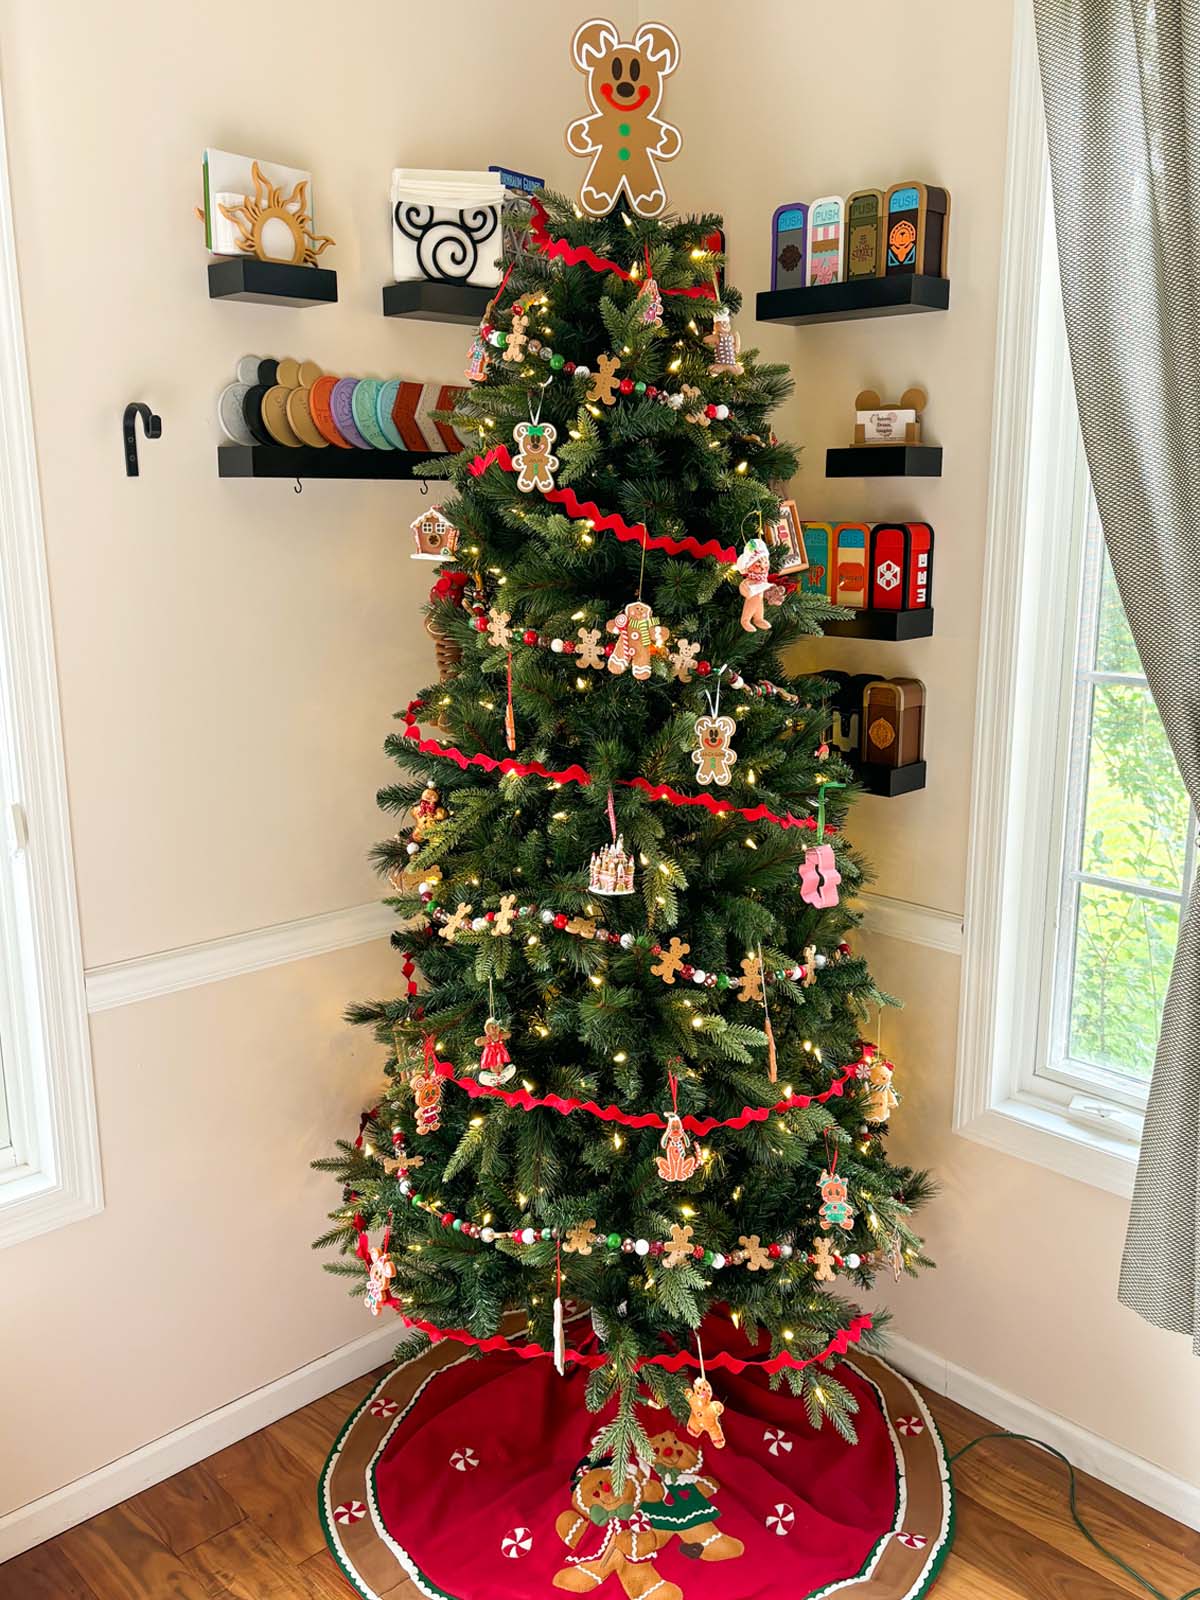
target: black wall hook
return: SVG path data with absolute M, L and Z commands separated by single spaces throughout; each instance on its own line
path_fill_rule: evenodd
M 132 402 L 125 407 L 123 419 L 123 438 L 127 476 L 139 476 L 139 464 L 135 420 L 141 416 L 147 440 L 159 439 L 162 434 L 162 420 L 145 403 Z

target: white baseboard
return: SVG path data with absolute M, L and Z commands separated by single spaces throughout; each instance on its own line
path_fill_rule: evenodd
M 901 1372 L 1009 1431 L 1027 1434 L 1059 1449 L 1079 1469 L 1193 1529 L 1200 1530 L 1200 1487 L 1176 1476 L 1061 1415 L 1003 1389 L 901 1336 L 890 1336 L 884 1354 Z M 1082 1510 L 1086 1521 L 1086 1494 Z
M 382 903 L 372 902 L 90 969 L 85 973 L 88 1010 L 93 1013 L 386 937 L 397 924 L 394 911 Z
M 7 1560 L 108 1509 L 242 1439 L 388 1361 L 404 1334 L 390 1318 L 387 1324 L 235 1400 L 50 1493 L 0 1516 L 0 1563 Z

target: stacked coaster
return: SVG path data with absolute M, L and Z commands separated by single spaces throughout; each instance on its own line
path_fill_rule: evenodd
M 457 453 L 465 442 L 449 424 L 435 420 L 433 412 L 454 410 L 464 386 L 326 375 L 315 362 L 245 356 L 238 362 L 236 379 L 220 393 L 217 418 L 225 435 L 235 444 L 320 448 L 367 449 Z

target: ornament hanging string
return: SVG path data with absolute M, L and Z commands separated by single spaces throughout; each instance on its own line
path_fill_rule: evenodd
M 615 814 L 614 798 L 611 787 L 607 793 L 607 798 L 606 803 L 608 819 L 610 824 L 612 843 L 615 845 L 617 841 L 617 824 Z
M 825 838 L 825 822 L 826 792 L 831 789 L 847 787 L 844 783 L 834 781 L 821 784 L 818 793 L 817 833 L 818 839 Z

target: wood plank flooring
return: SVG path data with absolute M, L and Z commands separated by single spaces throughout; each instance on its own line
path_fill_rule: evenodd
M 377 1379 L 375 1374 L 343 1387 L 291 1416 L 0 1567 L 0 1600 L 348 1600 L 353 1593 L 326 1550 L 315 1507 L 314 1480 L 344 1419 Z M 958 1534 L 931 1600 L 1125 1600 L 1146 1592 L 1092 1548 L 1069 1520 L 1065 1469 L 1032 1445 L 996 1440 L 977 1447 L 955 1468 Z M 1080 1477 L 1079 1508 L 1096 1535 L 1172 1600 L 1200 1583 L 1200 1535 L 1089 1477 Z M 951 1454 L 991 1427 L 987 1422 L 949 1401 L 928 1396 Z M 420 1600 L 417 1590 L 398 1574 L 386 1600 Z

